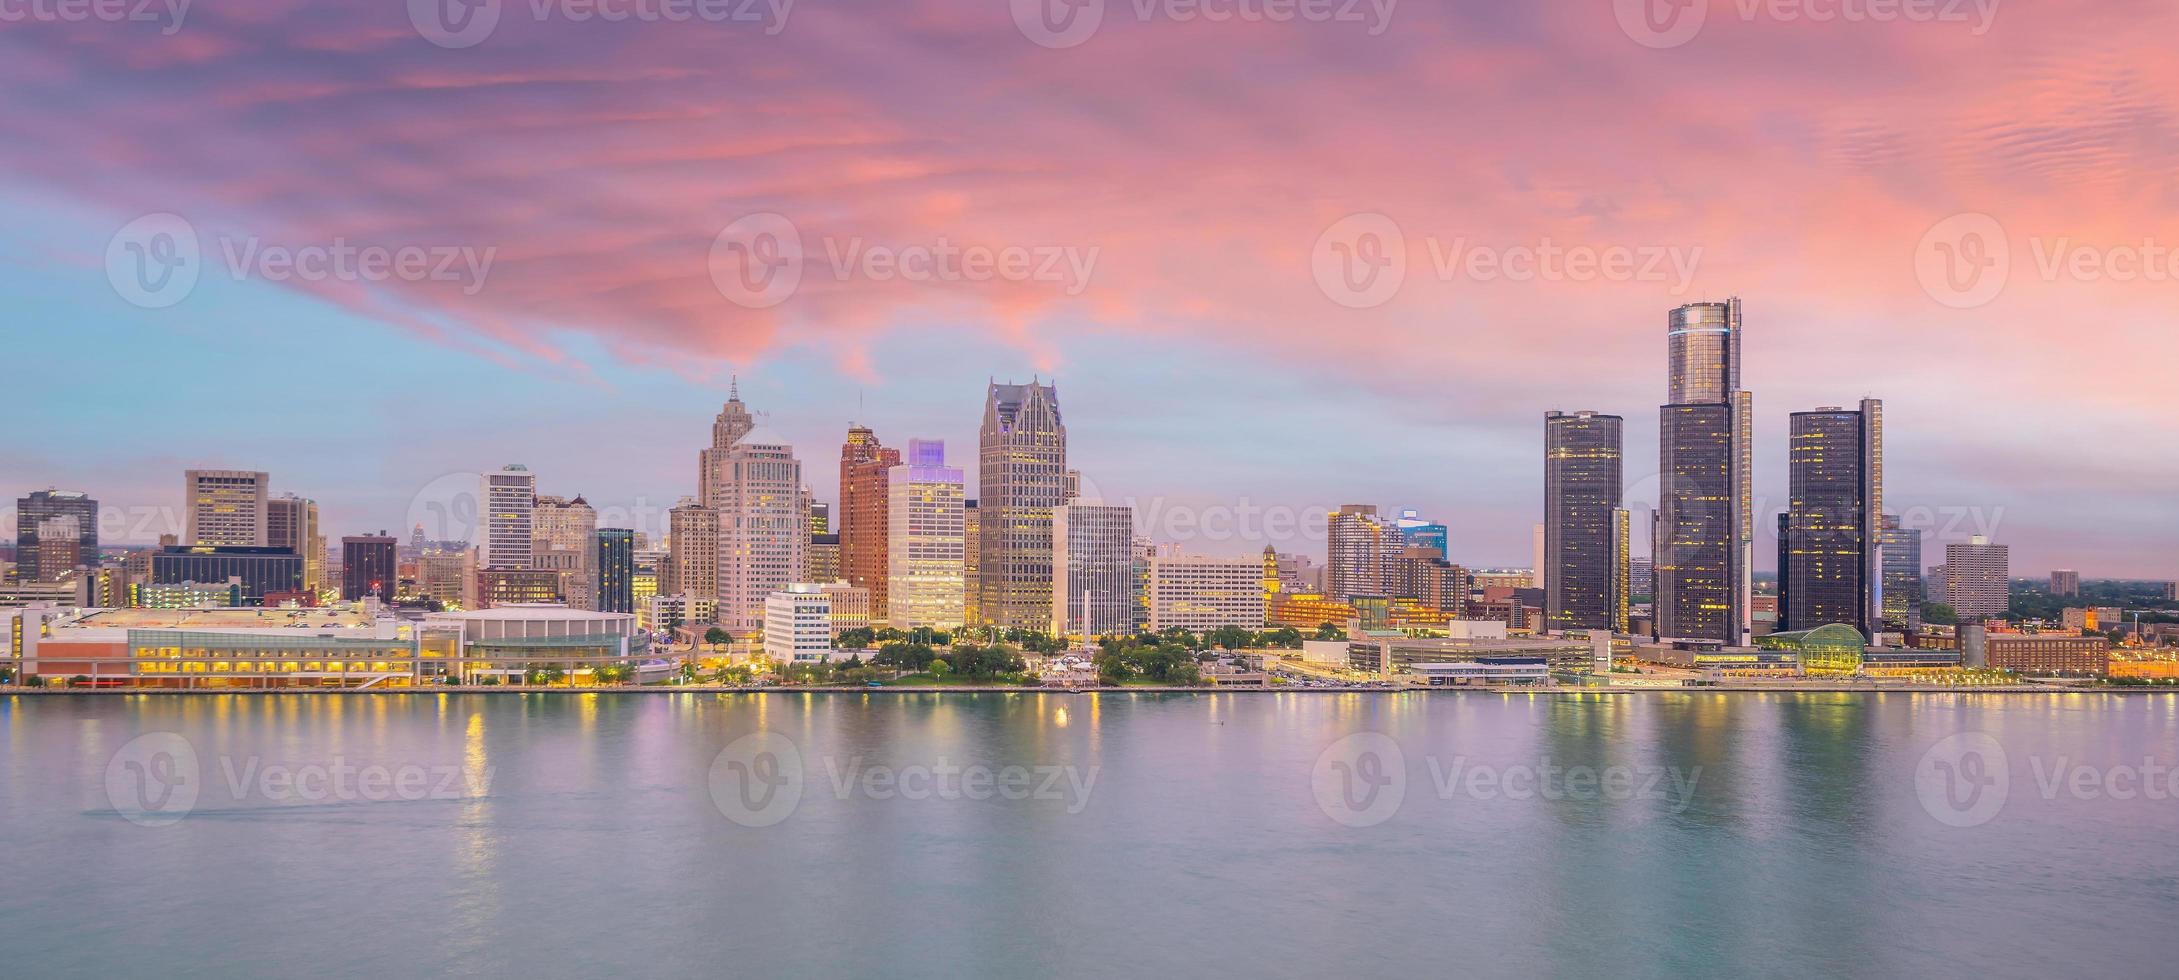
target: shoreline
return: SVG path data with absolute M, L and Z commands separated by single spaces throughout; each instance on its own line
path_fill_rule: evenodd
M 0 688 L 0 696 L 268 696 L 291 695 L 332 696 L 547 695 L 551 696 L 719 694 L 752 695 L 899 695 L 945 694 L 1128 695 L 1132 694 L 1249 695 L 1381 695 L 1436 694 L 1518 696 L 1557 695 L 1631 695 L 1709 693 L 1762 694 L 1837 694 L 2150 695 L 2179 695 L 2179 687 L 2050 686 L 1954 687 L 1934 685 L 1883 686 L 1824 684 L 1794 686 L 1721 684 L 1695 687 L 1646 686 L 1608 687 L 1565 686 L 1494 688 L 1430 688 L 1332 687 L 1294 688 L 1134 686 L 1073 689 L 1011 686 L 910 686 L 874 688 L 835 686 L 781 687 L 747 687 L 707 685 L 588 688 L 520 686 L 347 689 L 276 688 L 188 689 L 164 688 L 104 688 L 98 689 Z

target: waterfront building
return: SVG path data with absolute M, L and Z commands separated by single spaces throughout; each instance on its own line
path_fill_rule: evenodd
M 353 601 L 374 595 L 382 602 L 391 604 L 397 589 L 395 562 L 396 539 L 381 532 L 377 535 L 346 536 L 342 537 L 342 600 Z
M 1152 557 L 1148 562 L 1148 628 L 1156 632 L 1177 626 L 1196 632 L 1230 625 L 1260 631 L 1265 623 L 1263 562 L 1256 559 L 1172 555 Z
M 1380 518 L 1374 505 L 1348 504 L 1329 516 L 1326 574 L 1326 593 L 1334 597 L 1344 599 L 1359 595 L 1382 595 L 1388 593 L 1388 581 L 1395 575 L 1392 564 L 1405 550 L 1405 545 L 1396 527 Z
M 1668 316 L 1668 401 L 1660 410 L 1660 500 L 1652 521 L 1655 631 L 1659 640 L 1746 646 L 1752 637 L 1753 492 L 1752 487 L 1752 396 L 1741 387 L 1742 309 L 1738 297 L 1719 303 L 1696 303 L 1675 308 Z
M 1622 418 L 1589 411 L 1570 413 L 1552 411 L 1545 413 L 1545 549 L 1539 568 L 1543 577 L 1546 629 L 1557 631 L 1576 629 L 1625 632 L 1628 606 L 1627 513 L 1623 508 Z
M 787 444 L 765 442 L 746 432 L 743 439 L 713 458 L 717 468 L 710 478 L 711 497 L 706 506 L 717 514 L 717 593 L 721 626 L 738 634 L 753 634 L 763 629 L 765 600 L 772 594 L 806 578 L 808 508 L 800 463 Z
M 182 543 L 187 545 L 265 547 L 268 543 L 268 474 L 257 470 L 185 470 L 184 512 L 185 526 Z
M 685 630 L 700 637 L 702 625 L 715 622 L 717 617 L 716 600 L 714 596 L 690 593 L 655 595 L 646 600 L 637 613 L 639 626 L 646 630 Z
M 1921 530 L 1904 528 L 1898 515 L 1883 515 L 1883 526 L 1880 557 L 1882 566 L 1881 583 L 1882 618 L 1885 629 L 1909 632 L 1919 629 L 1925 593 L 1921 570 Z
M 571 608 L 590 610 L 596 608 L 596 511 L 580 494 L 571 499 L 550 495 L 537 495 L 533 512 L 533 568 L 558 572 L 561 578 L 560 593 Z
M 56 583 L 78 568 L 94 569 L 99 566 L 98 502 L 85 493 L 48 488 L 32 492 L 16 500 L 16 563 L 20 580 Z
M 942 440 L 910 440 L 906 462 L 893 467 L 886 477 L 888 542 L 885 553 L 888 563 L 885 620 L 898 630 L 925 627 L 952 629 L 964 624 L 965 567 L 964 478 L 961 468 L 947 466 Z
M 151 556 L 146 584 L 217 583 L 239 578 L 242 588 L 242 602 L 253 605 L 262 603 L 268 593 L 296 592 L 303 589 L 302 557 L 286 550 L 262 546 L 175 546 L 163 547 Z
M 483 477 L 482 496 L 485 511 L 479 564 L 486 569 L 529 570 L 534 569 L 536 485 L 535 475 L 519 464 L 510 464 Z
M 888 618 L 891 565 L 888 552 L 891 539 L 889 528 L 890 495 L 887 482 L 902 460 L 899 450 L 885 447 L 871 429 L 859 425 L 851 426 L 840 452 L 840 578 L 870 591 L 874 614 L 883 622 Z
M 1444 559 L 1435 547 L 1411 544 L 1391 562 L 1384 593 L 1388 596 L 1412 600 L 1420 606 L 1445 613 L 1456 618 L 1464 608 L 1470 586 L 1467 570 Z
M 1054 547 L 1050 604 L 1047 621 L 1035 628 L 1048 629 L 1054 637 L 1075 636 L 1086 638 L 1133 633 L 1136 623 L 1136 549 L 1132 507 L 1078 499 L 1054 508 L 1051 516 Z
M 2049 590 L 2054 597 L 2076 597 L 2080 595 L 2080 577 L 2077 570 L 2052 570 L 2050 574 Z
M 819 588 L 830 598 L 832 627 L 835 636 L 842 631 L 851 629 L 868 628 L 876 625 L 872 618 L 869 591 L 842 581 L 819 583 Z
M 768 658 L 784 663 L 825 661 L 832 656 L 834 634 L 831 619 L 831 597 L 815 584 L 797 583 L 769 595 L 764 602 L 763 649 Z
M 619 528 L 601 528 L 594 532 L 595 551 L 592 566 L 596 571 L 592 591 L 599 612 L 633 613 L 635 609 L 635 533 L 633 529 Z
M 1947 604 L 1952 606 L 1961 622 L 2005 615 L 2009 607 L 2009 546 L 1990 543 L 1986 537 L 1977 535 L 1965 543 L 1948 543 L 1945 548 L 1945 592 Z
M 1778 629 L 1804 631 L 1832 624 L 1846 624 L 1872 639 L 1883 627 L 1882 579 L 1883 407 L 1878 399 L 1863 399 L 1857 410 L 1831 407 L 1789 415 L 1789 500 L 1780 517 Z
M 978 614 L 982 621 L 1004 629 L 1044 630 L 1054 624 L 1054 509 L 1067 501 L 1066 432 L 1054 384 L 1028 384 L 988 384 L 985 412 L 979 433 L 979 513 Z

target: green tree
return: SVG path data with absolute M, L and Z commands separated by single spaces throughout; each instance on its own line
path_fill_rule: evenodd
M 935 678 L 943 679 L 949 676 L 953 671 L 952 665 L 944 659 L 934 659 L 929 666 L 928 670 Z
M 715 654 L 719 652 L 719 648 L 732 642 L 731 635 L 721 627 L 713 626 L 706 629 L 702 640 L 706 645 L 710 646 Z
M 857 650 L 869 649 L 875 639 L 875 633 L 870 627 L 856 627 L 841 631 L 835 643 L 840 649 Z
M 1959 621 L 1956 610 L 1952 606 L 1942 603 L 1931 602 L 1924 604 L 1922 618 L 1925 623 L 1937 625 L 1956 625 Z
M 1328 622 L 1320 624 L 1315 632 L 1314 639 L 1321 641 L 1335 641 L 1347 639 L 1345 631 L 1336 625 Z

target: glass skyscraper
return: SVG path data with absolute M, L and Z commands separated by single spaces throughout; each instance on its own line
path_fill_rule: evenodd
M 635 609 L 635 566 L 634 530 L 619 528 L 600 528 L 594 531 L 596 583 L 595 593 L 598 612 L 633 613 Z
M 1741 388 L 1742 309 L 1737 297 L 1721 303 L 1696 303 L 1673 309 L 1668 317 L 1669 402 L 1660 411 L 1660 494 L 1652 530 L 1656 635 L 1660 641 L 1701 641 L 1744 646 L 1752 641 L 1752 395 Z
M 1883 622 L 1881 545 L 1882 485 L 1882 408 L 1880 400 L 1864 399 L 1858 409 L 1827 408 L 1790 415 L 1789 502 L 1781 524 L 1779 630 L 1805 630 L 1835 623 L 1853 626 L 1868 638 L 1880 630 Z
M 1881 539 L 1881 602 L 1885 627 L 1892 630 L 1910 630 L 1920 625 L 1925 592 L 1922 576 L 1921 530 L 1903 528 L 1898 515 L 1884 515 Z
M 1004 629 L 1045 630 L 1052 624 L 1053 560 L 1052 510 L 1067 501 L 1066 433 L 1054 386 L 1033 382 L 1026 384 L 989 384 L 984 418 L 980 428 L 979 509 L 978 614 L 984 622 Z
M 1624 631 L 1627 624 L 1627 557 L 1624 544 L 1622 418 L 1587 411 L 1569 414 L 1553 411 L 1545 414 L 1545 539 L 1543 567 L 1546 629 L 1601 629 Z

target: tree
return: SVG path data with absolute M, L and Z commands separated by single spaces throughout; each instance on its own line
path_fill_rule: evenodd
M 943 679 L 949 676 L 953 670 L 952 666 L 944 659 L 934 659 L 927 670 L 936 678 Z
M 840 649 L 859 650 L 868 649 L 875 640 L 875 633 L 870 627 L 856 627 L 841 631 L 835 643 Z
M 732 640 L 731 635 L 721 627 L 713 626 L 706 629 L 703 639 L 704 643 L 712 648 L 713 652 L 717 653 L 720 647 L 730 644 Z
M 1320 624 L 1315 633 L 1314 639 L 1321 641 L 1335 641 L 1347 639 L 1345 632 L 1336 625 L 1328 622 Z
M 1242 649 L 1256 645 L 1257 641 L 1256 634 L 1236 625 L 1226 625 L 1211 631 L 1205 638 L 1207 642 L 1220 648 L 1230 650 Z
M 1923 622 L 1938 625 L 1955 625 L 1959 622 L 1956 610 L 1952 606 L 1942 603 L 1930 602 L 1923 605 Z

